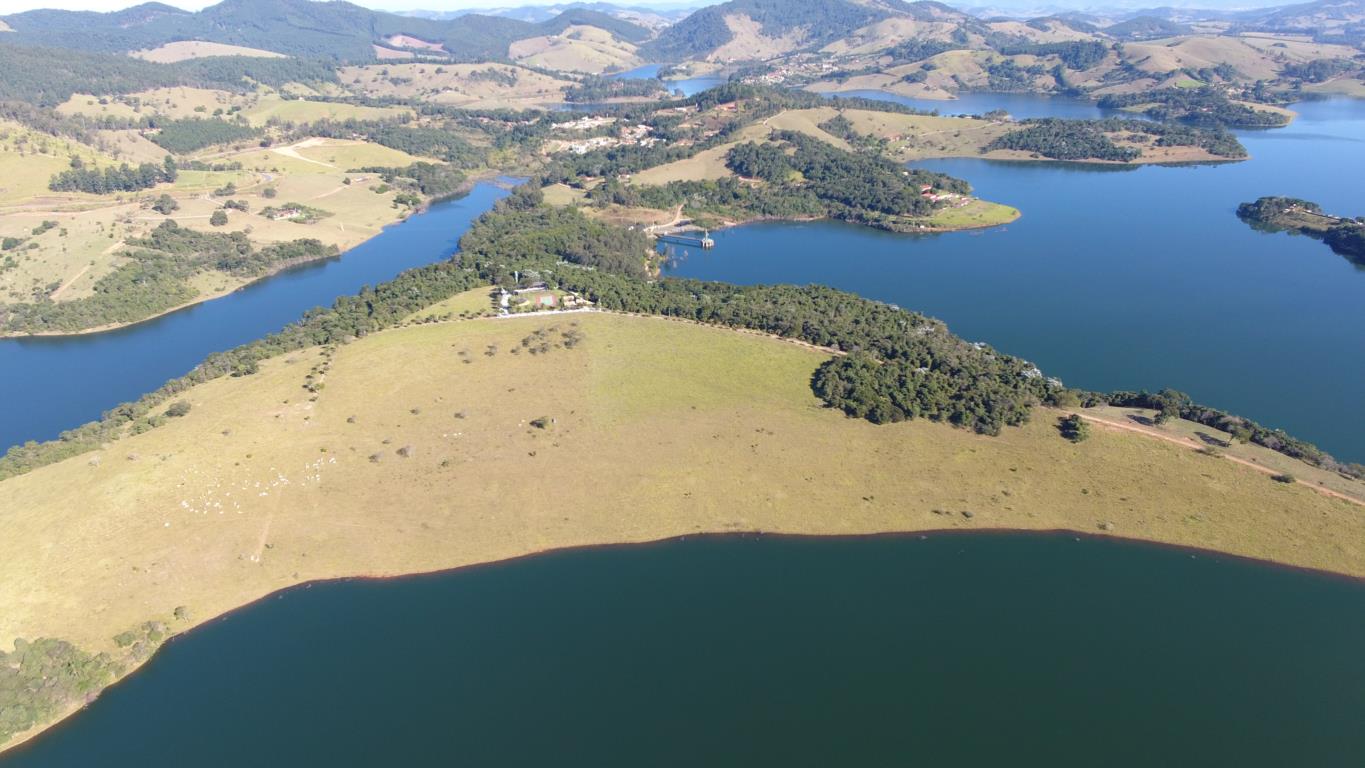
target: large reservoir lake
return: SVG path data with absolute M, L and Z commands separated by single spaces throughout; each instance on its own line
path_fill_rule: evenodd
M 99 418 L 103 411 L 160 387 L 165 381 L 185 374 L 212 352 L 229 349 L 265 336 L 300 318 L 310 308 L 330 306 L 338 296 L 355 294 L 361 287 L 388 281 L 402 271 L 450 257 L 468 226 L 507 192 L 497 185 L 482 183 L 461 199 L 434 205 L 424 212 L 385 229 L 381 234 L 334 259 L 286 271 L 218 299 L 112 332 L 80 336 L 0 339 L 0 452 L 23 441 L 53 439 L 62 431 Z
M 1239 133 L 1252 158 L 1246 162 L 1199 166 L 1122 168 L 1112 166 L 946 159 L 914 164 L 968 180 L 981 197 L 1021 208 L 1022 218 L 1008 226 L 968 233 L 908 237 L 835 222 L 754 224 L 714 233 L 714 250 L 680 250 L 669 274 L 737 283 L 821 283 L 903 306 L 945 320 L 956 333 L 1032 361 L 1069 385 L 1097 390 L 1178 388 L 1202 402 L 1284 429 L 1348 460 L 1365 462 L 1365 341 L 1365 271 L 1311 238 L 1255 232 L 1234 215 L 1237 204 L 1272 194 L 1318 201 L 1328 212 L 1365 216 L 1365 101 L 1339 100 L 1297 103 L 1298 119 L 1287 128 Z M 1033 115 L 1049 105 L 1066 117 L 1101 116 L 1095 107 L 1070 100 L 1025 98 Z M 998 105 L 1009 107 L 1024 97 L 1009 97 Z M 977 110 L 990 107 L 979 94 Z
M 982 197 L 1022 208 L 1023 218 L 1003 228 L 929 236 L 896 235 L 836 222 L 755 224 L 715 233 L 717 248 L 707 252 L 679 252 L 670 274 L 740 283 L 823 283 L 940 317 L 958 334 L 1028 359 L 1072 386 L 1102 390 L 1176 387 L 1203 402 L 1285 430 L 1352 461 L 1365 461 L 1365 361 L 1359 334 L 1365 326 L 1365 271 L 1311 239 L 1255 232 L 1235 217 L 1236 204 L 1265 195 L 1297 196 L 1320 202 L 1329 212 L 1365 213 L 1358 183 L 1365 170 L 1365 101 L 1337 99 L 1295 104 L 1300 117 L 1288 128 L 1240 133 L 1253 158 L 1240 163 L 1175 167 L 1118 168 L 1113 166 L 944 159 L 916 164 L 967 179 Z M 434 206 L 334 260 L 282 274 L 215 301 L 116 332 L 79 337 L 0 340 L 0 402 L 7 403 L 0 421 L 0 449 L 32 439 L 50 439 L 187 371 L 207 355 L 257 338 L 340 296 L 450 255 L 468 225 L 506 191 L 483 183 L 462 199 Z M 1101 116 L 1094 104 L 1068 99 L 979 94 L 963 99 L 974 112 L 1002 106 L 1026 115 Z M 45 408 L 15 407 L 41 401 Z
M 333 581 L 283 592 L 175 639 L 140 670 L 55 729 L 0 758 L 2 768 L 294 765 L 686 766 L 827 765 L 1082 766 L 1365 766 L 1365 584 L 1196 552 L 1091 537 L 982 533 L 860 538 L 700 537 L 651 545 L 567 551 L 453 572 L 388 581 Z M 749 225 L 717 233 L 714 251 L 677 253 L 670 274 L 743 283 L 821 282 L 941 317 L 959 334 L 1031 360 L 1075 386 L 1099 389 L 1177 387 L 1201 401 L 1278 426 L 1354 461 L 1364 460 L 1365 272 L 1311 239 L 1253 232 L 1232 214 L 1237 204 L 1266 194 L 1305 197 L 1336 213 L 1365 214 L 1365 102 L 1334 100 L 1296 105 L 1301 117 L 1287 129 L 1242 133 L 1253 159 L 1235 165 L 1128 168 L 952 159 L 919 164 L 965 178 L 986 198 L 1022 208 L 1019 222 L 979 232 L 909 238 L 835 223 Z M 469 224 L 506 192 L 486 183 L 460 200 L 436 206 L 335 260 L 279 275 L 224 298 L 117 332 L 81 337 L 0 341 L 0 447 L 52 437 L 191 369 L 204 355 L 255 339 L 344 294 L 450 255 Z M 1074 101 L 1026 100 L 1029 112 L 1089 116 Z
M 837 539 L 706 537 L 643 546 L 567 551 L 440 575 L 389 581 L 333 582 L 282 593 L 173 641 L 141 670 L 36 742 L 0 758 L 3 768 L 239 766 L 747 766 L 914 765 L 1150 768 L 1157 765 L 1321 768 L 1365 765 L 1365 587 L 1345 580 L 1132 543 L 1056 535 L 976 534 Z

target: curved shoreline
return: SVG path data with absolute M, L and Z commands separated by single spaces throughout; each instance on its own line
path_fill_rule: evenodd
M 390 228 L 401 225 L 413 217 L 427 212 L 432 205 L 457 200 L 469 194 L 477 184 L 492 181 L 505 176 L 501 172 L 491 171 L 487 173 L 471 175 L 455 193 L 426 201 L 419 207 L 408 211 L 401 218 L 384 225 L 371 235 L 332 255 L 281 265 L 263 274 L 225 289 L 196 297 L 188 301 L 136 320 L 118 323 L 109 323 L 73 331 L 0 332 L 0 341 L 30 339 L 54 339 L 87 337 L 135 327 L 225 297 L 293 270 L 301 270 L 344 258 L 348 253 L 382 235 Z
M 717 226 L 711 227 L 710 231 L 723 231 L 753 224 L 772 223 L 778 224 L 787 223 L 797 224 L 819 222 L 836 222 L 847 225 L 863 227 L 883 232 L 900 235 L 946 234 L 956 232 L 966 232 L 1008 225 L 1022 218 L 1022 211 L 1015 207 L 978 198 L 972 198 L 977 201 L 1009 209 L 1013 213 L 1012 217 L 1005 221 L 986 223 L 955 227 L 926 227 L 922 229 L 911 230 L 882 227 L 867 222 L 853 221 L 832 216 L 774 216 L 758 215 L 747 218 L 732 220 L 723 218 Z
M 126 682 L 159 657 L 164 646 L 188 638 L 198 629 L 224 621 L 265 601 L 317 586 L 355 581 L 384 581 L 451 576 L 465 571 L 511 565 L 548 555 L 614 549 L 655 547 L 696 539 L 822 539 L 846 541 L 917 538 L 922 540 L 931 536 L 966 537 L 989 535 L 1119 542 L 1130 545 L 1186 554 L 1193 558 L 1202 557 L 1291 572 L 1348 584 L 1365 586 L 1365 577 L 1199 547 L 1143 538 L 1062 528 L 1034 529 L 999 527 L 984 527 L 967 530 L 953 528 L 903 529 L 841 534 L 770 532 L 759 529 L 744 531 L 704 531 L 631 541 L 617 541 L 541 548 L 505 557 L 439 568 L 400 573 L 364 573 L 303 581 L 274 590 L 216 615 L 211 616 L 169 636 L 147 657 L 129 668 L 84 702 L 67 710 L 49 723 L 37 725 L 0 745 L 0 755 L 20 748 L 66 724 L 107 691 Z

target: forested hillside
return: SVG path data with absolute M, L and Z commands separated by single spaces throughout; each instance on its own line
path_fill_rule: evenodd
M 71 48 L 89 51 L 120 52 L 147 49 L 178 40 L 202 40 L 256 48 L 295 56 L 340 61 L 368 61 L 375 57 L 373 45 L 397 34 L 439 44 L 456 60 L 493 60 L 505 58 L 508 45 L 515 40 L 560 32 L 570 25 L 595 25 L 628 41 L 639 42 L 649 37 L 649 31 L 630 22 L 593 11 L 576 9 L 539 24 L 495 16 L 467 15 L 447 20 L 426 19 L 372 10 L 347 2 L 312 2 L 308 0 L 226 0 L 194 14 L 153 2 L 109 14 L 51 10 L 32 11 L 0 17 L 13 31 L 6 38 L 20 44 Z
M 675 61 L 703 57 L 732 40 L 733 34 L 726 22 L 726 17 L 745 16 L 757 23 L 763 35 L 770 37 L 780 37 L 799 31 L 803 36 L 802 47 L 816 47 L 846 35 L 861 27 L 888 17 L 888 12 L 844 0 L 733 0 L 720 4 L 703 8 L 672 27 L 643 50 L 647 56 L 665 61 Z
M 252 90 L 256 83 L 277 87 L 289 83 L 317 83 L 336 82 L 336 72 L 324 63 L 295 59 L 274 59 L 235 57 L 215 57 L 168 64 L 156 63 L 117 54 L 7 44 L 8 38 L 0 38 L 0 70 L 6 74 L 0 80 L 0 101 L 14 101 L 42 107 L 56 106 L 77 92 L 98 95 L 128 94 L 155 88 L 183 85 L 234 90 Z

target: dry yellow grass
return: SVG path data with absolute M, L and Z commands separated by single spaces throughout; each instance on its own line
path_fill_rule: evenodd
M 556 183 L 545 186 L 542 190 L 546 202 L 552 205 L 563 206 L 576 204 L 584 199 L 585 194 L 583 190 L 574 188 L 562 183 Z
M 1010 20 L 993 22 L 986 24 L 993 32 L 1017 38 L 1024 38 L 1036 43 L 1046 43 L 1070 41 L 1090 40 L 1094 37 L 1055 20 L 1045 20 L 1034 23 Z
M 1077 446 L 1058 437 L 1054 412 L 1040 410 L 1031 424 L 991 438 L 924 421 L 879 427 L 820 408 L 807 383 L 825 353 L 766 337 L 660 319 L 603 314 L 568 314 L 413 325 L 364 338 L 337 350 L 316 399 L 301 387 L 325 354 L 315 348 L 266 362 L 257 376 L 212 381 L 184 393 L 190 414 L 96 451 L 0 483 L 0 645 L 19 637 L 63 637 L 91 650 L 112 649 L 112 635 L 185 605 L 193 619 L 172 624 L 178 631 L 293 583 L 349 575 L 393 575 L 489 561 L 560 547 L 649 540 L 699 532 L 761 531 L 818 534 L 985 528 L 1111 530 L 1114 535 L 1194 546 L 1349 574 L 1365 576 L 1365 517 L 1361 508 L 1156 439 L 1104 428 Z M 487 301 L 473 291 L 451 301 L 451 308 Z M 571 349 L 558 345 L 570 331 L 583 339 Z
M 818 123 L 822 122 L 835 114 L 835 110 L 828 107 L 804 110 L 787 110 L 759 123 L 748 125 L 740 131 L 736 140 L 700 152 L 689 158 L 646 169 L 632 176 L 632 183 L 650 185 L 666 184 L 671 181 L 693 181 L 723 178 L 732 174 L 726 166 L 726 154 L 735 146 L 743 142 L 764 140 L 775 130 L 792 130 L 804 133 L 843 148 L 848 146 L 844 140 L 829 134 L 818 127 Z
M 958 117 L 942 117 L 911 115 L 863 110 L 845 110 L 844 114 L 858 133 L 887 139 L 889 149 L 899 158 L 906 160 L 933 157 L 978 156 L 983 147 L 1013 128 L 1009 123 Z
M 731 35 L 730 40 L 706 56 L 706 60 L 716 62 L 749 61 L 770 59 L 792 51 L 803 44 L 810 36 L 806 30 L 797 28 L 782 36 L 770 36 L 763 33 L 762 25 L 746 14 L 730 13 L 722 17 Z
M 564 91 L 572 82 L 551 77 L 520 67 L 502 64 L 462 64 L 395 63 L 360 67 L 344 67 L 338 72 L 343 85 L 354 93 L 376 97 L 419 98 L 440 103 L 479 108 L 514 107 L 526 108 L 562 101 Z M 480 77 L 480 72 L 516 77 L 515 83 L 506 84 L 490 77 Z
M 201 41 L 178 41 L 165 44 L 153 49 L 129 52 L 129 56 L 159 63 L 171 63 L 204 57 L 223 56 L 234 56 L 268 58 L 287 58 L 284 54 L 266 50 L 220 43 Z
M 410 35 L 400 34 L 394 34 L 385 39 L 386 44 L 394 47 L 429 51 L 437 53 L 444 53 L 444 47 L 439 43 L 424 40 Z
M 261 126 L 274 119 L 289 123 L 302 124 L 312 123 L 322 120 L 383 120 L 414 114 L 409 107 L 376 107 L 335 102 L 324 102 L 301 99 L 283 99 L 274 94 L 263 94 L 242 111 L 252 125 Z
M 95 143 L 98 148 L 110 155 L 117 161 L 138 164 L 144 162 L 160 163 L 169 153 L 165 149 L 152 142 L 136 130 L 127 129 L 125 130 L 104 130 L 96 132 L 97 138 Z
M 1349 77 L 1340 77 L 1321 83 L 1306 85 L 1303 90 L 1313 93 L 1328 95 L 1334 95 L 1347 96 L 1355 98 L 1365 98 L 1365 81 Z
M 925 21 L 903 17 L 892 17 L 864 27 L 825 46 L 821 52 L 842 56 L 865 55 L 882 51 L 898 43 L 911 39 L 928 40 L 948 40 L 958 25 L 948 21 Z
M 380 60 L 402 60 L 416 58 L 416 52 L 408 50 L 398 50 L 373 43 L 371 47 L 375 57 Z
M 117 254 L 124 239 L 145 232 L 146 227 L 134 218 L 139 214 L 139 205 L 131 202 L 68 211 L 18 210 L 0 215 L 0 236 L 18 236 L 28 238 L 25 245 L 6 255 L 15 259 L 15 266 L 0 273 L 0 302 L 28 302 L 39 296 L 49 296 L 59 300 L 69 300 L 89 295 L 96 280 L 116 268 L 123 261 Z M 31 236 L 31 231 L 45 221 L 56 221 L 59 226 L 38 236 Z
M 572 25 L 556 35 L 542 36 L 515 41 L 509 46 L 508 55 L 512 60 L 539 68 L 573 72 L 600 73 L 609 69 L 627 69 L 640 63 L 634 45 L 617 39 L 607 31 L 592 26 Z
M 86 163 L 106 164 L 114 160 L 111 156 L 92 147 L 62 138 L 47 135 L 10 121 L 0 120 L 0 205 L 11 204 L 37 197 L 49 196 L 48 185 L 51 176 L 70 167 L 71 156 L 78 156 Z
M 178 119 L 211 117 L 216 110 L 227 111 L 234 106 L 243 107 L 253 101 L 254 95 L 235 94 L 227 91 L 186 87 L 154 89 L 122 96 L 99 97 L 86 94 L 75 94 L 56 109 L 63 114 L 120 117 L 134 119 L 143 114 L 156 115 Z
M 830 534 L 946 528 L 1113 529 L 1118 535 L 1190 545 L 1358 575 L 1365 574 L 1365 515 L 1359 507 L 1270 479 L 1232 463 L 1141 436 L 1101 429 L 1079 446 L 1060 439 L 1046 410 L 1029 425 L 994 439 L 924 422 L 878 427 L 821 408 L 808 388 L 809 375 L 825 354 L 765 337 L 663 320 L 598 313 L 418 325 L 379 334 L 340 348 L 315 403 L 300 386 L 321 353 L 313 349 L 269 362 L 258 376 L 210 382 L 183 395 L 194 410 L 158 429 L 0 484 L 0 644 L 18 637 L 65 636 L 89 648 L 107 648 L 114 633 L 183 605 L 200 621 L 291 583 L 350 574 L 395 574 L 486 561 L 561 546 L 651 539 L 700 531 L 757 530 Z M 545 328 L 552 342 L 573 328 L 584 335 L 578 347 L 532 354 L 520 341 Z M 548 430 L 529 426 L 539 416 L 554 419 Z
M 44 194 L 49 175 L 67 167 L 69 152 L 81 154 L 90 162 L 111 163 L 91 148 L 62 142 L 49 145 L 46 154 L 27 154 L 34 145 L 12 132 L 9 147 L 23 146 L 26 154 L 5 151 L 0 141 L 0 170 L 16 169 L 12 178 L 25 180 L 26 185 L 0 189 L 0 199 L 13 202 L 0 209 L 0 236 L 27 236 L 41 221 L 58 221 L 59 227 L 32 238 L 10 254 L 16 264 L 0 273 L 0 301 L 26 302 L 43 295 L 62 302 L 89 296 L 98 280 L 122 264 L 123 240 L 144 235 L 168 218 L 190 229 L 220 232 L 244 231 L 254 243 L 261 244 L 311 237 L 345 250 L 378 234 L 383 227 L 400 219 L 407 210 L 394 207 L 394 191 L 378 192 L 382 182 L 373 174 L 347 173 L 351 169 L 370 166 L 406 166 L 421 158 L 366 142 L 317 138 L 289 146 L 214 153 L 210 159 L 243 162 L 243 171 L 182 171 L 175 183 L 140 192 L 116 195 Z M 310 225 L 259 216 L 261 208 L 293 201 L 326 211 L 330 216 Z M 243 282 L 213 271 L 194 281 L 202 300 L 239 287 Z M 246 201 L 250 213 L 228 211 L 228 225 L 214 228 L 208 220 L 226 199 Z M 168 217 L 151 211 L 150 202 L 163 194 L 171 194 L 180 207 Z M 210 193 L 232 182 L 237 191 L 224 199 Z M 275 199 L 263 196 L 266 188 L 277 190 Z
M 496 290 L 486 286 L 456 295 L 448 299 L 429 306 L 406 317 L 406 322 L 419 323 L 447 319 L 458 319 L 465 316 L 487 316 L 496 314 Z
M 262 88 L 253 93 L 240 94 L 217 90 L 181 87 L 156 89 L 122 96 L 97 97 L 84 94 L 75 94 L 57 108 L 62 114 L 132 118 L 145 114 L 181 119 L 191 118 L 230 117 L 238 110 L 254 126 L 261 126 L 274 119 L 288 123 L 310 123 L 325 119 L 341 120 L 350 119 L 370 120 L 390 118 L 412 114 L 412 109 L 404 107 L 378 107 L 311 100 L 304 98 L 285 99 L 270 89 Z
M 1357 52 L 1349 47 L 1276 37 L 1254 36 L 1185 37 L 1124 45 L 1124 59 L 1141 70 L 1161 74 L 1187 69 L 1195 70 L 1228 64 L 1236 68 L 1241 76 L 1246 80 L 1271 79 L 1277 77 L 1284 64 L 1329 58 L 1351 59 Z

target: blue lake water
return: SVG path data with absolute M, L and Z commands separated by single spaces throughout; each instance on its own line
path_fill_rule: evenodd
M 62 725 L 0 759 L 3 768 L 295 765 L 706 766 L 792 765 L 1115 766 L 1365 766 L 1365 585 L 1199 553 L 1101 539 L 988 533 L 850 539 L 718 537 L 634 547 L 563 552 L 477 569 L 400 580 L 335 582 L 274 596 L 171 642 L 147 666 Z M 984 232 L 908 238 L 837 224 L 763 224 L 719 232 L 715 251 L 685 254 L 673 273 L 743 282 L 824 282 L 943 317 L 960 333 L 1032 359 L 1076 385 L 1105 388 L 1177 385 L 1202 399 L 1308 436 L 1350 458 L 1365 458 L 1361 442 L 1365 274 L 1315 241 L 1253 232 L 1231 214 L 1236 203 L 1269 193 L 1315 198 L 1330 210 L 1363 213 L 1358 180 L 1365 169 L 1365 104 L 1333 101 L 1300 105 L 1303 116 L 1292 128 L 1245 135 L 1254 160 L 1235 166 L 1127 169 L 946 159 L 923 165 L 967 178 L 983 196 L 1022 207 L 1020 222 Z M 279 276 L 214 302 L 119 332 L 88 337 L 0 342 L 0 445 L 56 433 L 184 372 L 205 355 L 255 338 L 344 293 L 449 255 L 469 222 L 505 193 L 483 184 L 467 197 L 413 218 L 335 261 Z
M 701 538 L 635 547 L 561 552 L 489 567 L 393 581 L 325 583 L 265 600 L 170 643 L 139 672 L 36 741 L 0 758 L 3 768 L 240 768 L 244 766 L 584 766 L 923 766 L 1059 768 L 1193 766 L 1342 768 L 1365 765 L 1365 587 L 1358 583 L 1147 545 L 1061 536 L 974 534 L 851 539 Z
M 662 81 L 670 92 L 681 91 L 684 96 L 690 96 L 725 83 L 729 79 L 722 76 L 702 76 L 693 78 L 671 79 Z M 608 77 L 628 79 L 651 79 L 658 78 L 659 72 L 664 65 L 660 64 L 647 64 L 633 69 L 611 75 Z
M 906 237 L 838 223 L 762 223 L 713 233 L 717 246 L 711 251 L 682 252 L 670 274 L 740 283 L 823 283 L 941 317 L 959 334 L 1031 360 L 1071 385 L 1102 390 L 1174 387 L 1204 402 L 1284 429 L 1351 460 L 1365 461 L 1365 272 L 1313 239 L 1255 232 L 1234 216 L 1236 205 L 1263 195 L 1289 195 L 1317 201 L 1332 213 L 1365 214 L 1365 101 L 1333 100 L 1296 104 L 1300 117 L 1288 128 L 1240 133 L 1252 159 L 1234 164 L 1139 168 L 947 159 L 915 164 L 967 179 L 984 198 L 1017 206 L 1024 216 L 1013 224 L 983 231 Z M 1070 117 L 1079 107 L 1067 100 L 1035 99 L 1032 109 L 1021 109 L 1021 97 L 973 95 L 973 110 L 1001 107 L 1021 115 L 1058 105 Z
M 893 235 L 835 223 L 753 225 L 718 233 L 715 251 L 689 253 L 673 267 L 674 274 L 740 282 L 822 282 L 935 315 L 962 334 L 1032 360 L 1072 385 L 1098 389 L 1179 387 L 1203 401 L 1287 430 L 1351 460 L 1365 460 L 1365 399 L 1365 360 L 1358 332 L 1365 327 L 1365 273 L 1314 240 L 1253 232 L 1233 216 L 1236 204 L 1262 195 L 1283 194 L 1317 200 L 1330 211 L 1359 214 L 1365 207 L 1358 181 L 1365 173 L 1365 101 L 1333 100 L 1299 104 L 1300 118 L 1288 128 L 1242 133 L 1253 159 L 1239 164 L 1138 168 L 948 159 L 921 164 L 968 179 L 985 198 L 1017 205 L 1025 215 L 1015 224 L 986 231 L 923 237 Z M 483 184 L 464 199 L 431 208 L 332 262 L 287 273 L 210 303 L 121 331 L 81 338 L 0 340 L 0 448 L 31 439 L 48 439 L 187 371 L 207 354 L 255 339 L 344 294 L 448 255 L 467 225 L 503 192 Z M 977 94 L 965 97 L 977 112 L 1000 107 L 1022 116 L 1056 109 L 1075 117 L 1091 106 L 1072 100 Z
M 949 100 L 916 99 L 876 90 L 853 90 L 826 94 L 832 96 L 859 97 L 902 104 L 924 111 L 935 111 L 943 115 L 979 115 L 1001 108 L 1017 119 L 1052 117 L 1079 119 L 1094 119 L 1112 116 L 1134 117 L 1131 113 L 1101 109 L 1091 100 L 1060 96 L 1044 96 L 1036 94 L 1010 93 L 961 93 L 958 98 Z
M 495 185 L 483 183 L 462 198 L 433 206 L 427 211 L 391 227 L 337 259 L 288 271 L 225 296 L 157 319 L 112 332 L 85 336 L 0 340 L 0 449 L 32 439 L 51 439 L 64 430 L 98 418 L 103 411 L 155 389 L 168 380 L 186 373 L 212 352 L 229 349 L 271 333 L 296 320 L 310 308 L 330 305 L 338 296 L 356 293 L 362 286 L 385 282 L 404 270 L 451 256 L 468 225 L 507 192 Z

